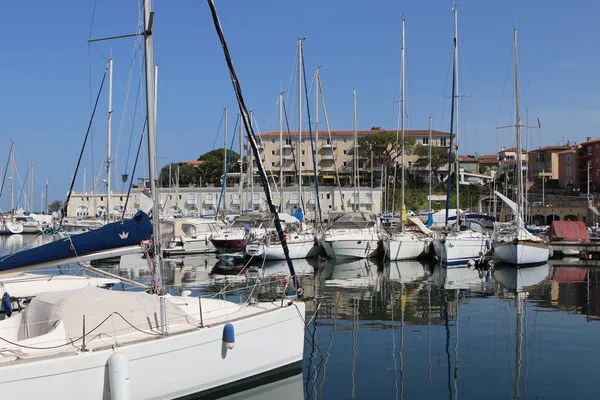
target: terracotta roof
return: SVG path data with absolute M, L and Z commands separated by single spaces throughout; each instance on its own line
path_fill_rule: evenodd
M 569 149 L 562 151 L 558 153 L 559 155 L 562 154 L 570 154 L 577 153 L 577 150 L 574 148 L 569 148 Z
M 570 148 L 570 146 L 550 145 L 552 146 L 547 146 L 533 150 L 529 151 L 529 153 L 534 153 L 552 151 L 562 151 Z
M 459 161 L 462 162 L 479 162 L 480 160 L 474 157 L 470 156 L 459 156 Z
M 498 155 L 496 154 L 487 154 L 489 155 L 484 155 L 480 156 L 480 159 L 483 160 L 493 160 L 498 161 Z
M 588 141 L 586 141 L 580 144 L 583 145 L 595 143 L 600 141 L 600 138 L 594 138 L 596 139 L 592 139 Z
M 387 130 L 360 130 L 356 132 L 360 136 L 375 134 L 382 132 L 388 132 L 395 133 L 396 129 L 389 129 Z M 429 130 L 416 130 L 405 130 L 405 135 L 412 136 L 419 136 L 428 137 L 429 133 Z M 354 131 L 350 130 L 342 130 L 338 131 L 331 131 L 331 137 L 342 136 L 353 136 Z M 279 137 L 279 131 L 275 131 L 271 132 L 264 132 L 257 136 L 261 137 Z M 440 131 L 432 130 L 432 137 L 444 137 L 449 136 L 449 133 Z M 283 132 L 283 136 L 287 137 L 288 136 L 297 137 L 299 132 Z M 309 131 L 303 131 L 301 136 L 308 138 L 309 136 Z M 319 134 L 323 137 L 328 135 L 326 131 L 321 130 Z

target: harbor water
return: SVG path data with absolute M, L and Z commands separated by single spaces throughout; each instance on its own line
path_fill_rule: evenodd
M 295 261 L 296 272 L 300 275 L 307 307 L 303 366 L 282 379 L 226 397 L 232 399 L 516 399 L 598 398 L 599 389 L 595 381 L 600 365 L 600 267 L 577 260 L 554 260 L 544 265 L 519 269 L 500 266 L 484 271 L 466 268 L 447 269 L 420 261 L 388 262 L 373 259 L 333 262 L 324 257 Z M 214 255 L 171 258 L 164 263 L 165 281 L 169 292 L 177 294 L 190 289 L 192 296 L 207 295 L 223 296 L 232 300 L 243 300 L 250 295 L 265 298 L 275 298 L 288 286 L 286 262 L 253 262 L 246 268 L 242 265 L 220 265 Z M 148 283 L 153 279 L 145 259 L 136 255 L 124 257 L 119 264 L 95 265 L 122 277 Z M 0 237 L 0 254 L 18 248 L 40 244 L 43 238 L 15 235 Z M 81 273 L 81 266 L 74 265 L 52 270 L 56 273 Z M 112 290 L 123 290 L 119 285 Z

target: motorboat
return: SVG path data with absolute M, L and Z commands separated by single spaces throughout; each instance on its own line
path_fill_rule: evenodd
M 329 228 L 324 232 L 321 242 L 329 258 L 340 259 L 365 258 L 376 256 L 379 250 L 380 234 L 380 228 L 378 220 L 374 214 L 363 212 L 348 212 L 335 219 Z
M 418 258 L 427 254 L 433 237 L 433 232 L 424 225 L 421 220 L 415 217 L 411 218 L 409 216 L 410 225 L 406 226 L 404 230 L 398 229 L 394 232 L 389 233 L 385 235 L 383 240 L 384 246 L 385 257 L 390 260 L 409 260 Z
M 197 254 L 214 252 L 215 248 L 210 239 L 211 236 L 219 233 L 223 226 L 220 222 L 211 219 L 195 218 L 170 218 L 161 220 L 161 225 L 160 230 L 163 238 L 166 238 L 166 246 L 163 250 L 163 253 L 170 256 L 176 255 Z
M 226 228 L 212 235 L 209 239 L 218 253 L 231 253 L 244 252 L 245 247 L 249 240 L 259 238 L 264 236 L 266 232 L 265 225 L 267 218 L 264 213 L 254 212 L 250 212 L 240 216 Z

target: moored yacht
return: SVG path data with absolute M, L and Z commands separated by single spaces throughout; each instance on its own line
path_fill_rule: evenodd
M 168 240 L 163 252 L 167 255 L 176 255 L 197 254 L 210 252 L 214 252 L 215 248 L 210 239 L 211 236 L 219 233 L 223 227 L 222 223 L 211 219 L 193 218 L 169 218 L 161 220 L 161 235 Z
M 210 240 L 218 253 L 230 253 L 243 252 L 249 239 L 263 237 L 266 231 L 265 227 L 266 217 L 265 213 L 251 212 L 240 216 L 226 228 L 211 236 Z
M 372 214 L 364 212 L 349 212 L 344 214 L 334 221 L 330 227 L 324 233 L 321 242 L 328 256 L 335 259 L 364 258 L 372 257 L 377 254 L 380 240 L 380 227 L 377 218 Z

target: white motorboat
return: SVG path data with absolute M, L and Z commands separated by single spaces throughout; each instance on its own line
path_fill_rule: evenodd
M 318 255 L 320 249 L 315 230 L 311 229 L 305 224 L 299 221 L 296 217 L 283 213 L 279 213 L 280 218 L 284 224 L 282 224 L 289 254 L 290 259 L 301 259 L 313 257 Z M 251 257 L 262 258 L 269 260 L 286 260 L 285 254 L 277 232 L 271 228 L 267 234 L 261 238 L 248 243 L 245 248 L 246 254 Z
M 260 238 L 264 236 L 266 232 L 265 225 L 267 218 L 264 213 L 252 212 L 240 216 L 226 228 L 212 235 L 209 239 L 218 253 L 231 253 L 244 252 L 245 247 L 249 240 Z
M 483 227 L 478 229 L 473 221 L 466 221 L 467 225 L 461 223 L 460 230 L 451 230 L 439 233 L 433 241 L 435 256 L 438 261 L 443 265 L 449 267 L 464 266 L 482 261 L 484 257 L 490 249 L 491 245 L 490 236 L 485 232 Z
M 43 225 L 34 218 L 30 216 L 20 215 L 15 215 L 15 222 L 23 224 L 23 229 L 22 233 L 27 234 L 37 234 L 42 233 L 44 229 Z
M 344 214 L 333 222 L 323 235 L 321 242 L 328 256 L 335 259 L 367 258 L 377 256 L 380 238 L 380 231 L 377 218 L 373 214 L 362 212 L 350 212 Z
M 209 238 L 213 235 L 218 234 L 223 226 L 220 222 L 213 220 L 198 218 L 170 218 L 161 220 L 161 233 L 167 240 L 166 246 L 162 251 L 167 255 L 175 255 L 198 254 L 210 252 L 214 252 L 215 248 Z

